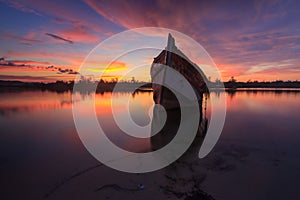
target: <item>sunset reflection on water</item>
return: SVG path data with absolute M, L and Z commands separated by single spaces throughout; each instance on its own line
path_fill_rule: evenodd
M 218 143 L 208 156 L 198 161 L 199 166 L 202 172 L 207 174 L 207 178 L 204 184 L 207 192 L 216 196 L 221 196 L 225 199 L 259 199 L 284 197 L 292 199 L 299 199 L 297 183 L 300 176 L 299 148 L 300 142 L 299 112 L 300 108 L 300 92 L 294 91 L 231 91 L 225 93 L 212 92 L 203 107 L 207 109 L 206 114 L 209 121 L 210 113 L 210 99 L 217 98 L 221 95 L 226 95 L 227 108 L 225 125 Z M 0 185 L 7 196 L 11 195 L 16 198 L 24 196 L 35 198 L 41 198 L 58 180 L 98 163 L 86 150 L 78 137 L 74 124 L 72 113 L 72 93 L 61 93 L 33 91 L 30 92 L 2 92 L 0 98 L 0 125 L 1 129 L 0 152 L 0 172 L 1 178 Z M 86 110 L 86 103 L 95 99 L 95 109 L 99 122 L 109 139 L 122 148 L 136 152 L 143 152 L 151 150 L 151 143 L 149 139 L 134 138 L 123 133 L 115 124 L 111 114 L 111 93 L 95 94 L 82 94 L 76 93 L 73 103 L 81 106 L 82 116 L 91 114 Z M 141 92 L 130 95 L 129 106 L 133 121 L 142 126 L 150 123 L 149 110 L 153 104 L 152 92 Z M 126 93 L 118 93 L 115 110 L 121 115 L 125 112 Z M 109 176 L 116 173 L 106 168 L 99 168 L 97 172 L 100 176 Z M 105 183 L 107 179 L 97 179 L 95 185 Z M 260 186 L 252 188 L 249 192 L 249 184 Z M 232 188 L 238 191 L 238 193 L 232 192 Z M 213 163 L 219 163 L 217 168 Z M 18 194 L 14 189 L 18 187 Z

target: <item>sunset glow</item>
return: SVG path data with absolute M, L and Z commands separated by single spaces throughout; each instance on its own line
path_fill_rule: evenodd
M 53 82 L 57 80 L 69 81 L 75 78 L 83 61 L 92 49 L 109 37 L 124 30 L 148 26 L 169 28 L 183 33 L 194 39 L 206 49 L 215 62 L 221 73 L 223 81 L 227 81 L 233 76 L 239 81 L 249 81 L 300 80 L 300 42 L 299 1 L 249 1 L 245 2 L 235 1 L 211 1 L 207 2 L 195 1 L 174 4 L 170 1 L 141 1 L 132 3 L 123 1 L 112 1 L 106 2 L 90 0 L 72 2 L 72 3 L 49 1 L 0 1 L 1 22 L 0 41 L 0 80 L 16 80 L 34 82 Z M 120 77 L 120 71 L 125 71 L 135 64 L 134 60 L 124 60 L 113 62 L 108 69 L 101 63 L 106 63 L 105 56 L 101 56 L 85 70 L 95 73 L 104 73 L 108 80 Z M 140 58 L 150 65 L 154 56 L 145 52 Z M 118 42 L 108 47 L 108 51 L 120 51 L 124 48 Z M 149 81 L 149 71 L 145 70 L 139 79 L 143 81 Z M 140 42 L 132 38 L 133 42 Z M 189 12 L 181 12 L 182 9 Z M 165 17 L 166 13 L 170 17 Z

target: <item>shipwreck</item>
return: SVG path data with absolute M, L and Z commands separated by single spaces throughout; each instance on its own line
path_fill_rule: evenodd
M 207 79 L 205 75 L 201 69 L 194 63 L 180 50 L 175 46 L 175 40 L 170 33 L 168 37 L 167 47 L 156 57 L 155 57 L 151 67 L 151 72 L 153 95 L 154 103 L 162 105 L 166 109 L 175 109 L 180 107 L 179 103 L 175 95 L 171 90 L 164 86 L 168 79 L 173 78 L 170 76 L 168 76 L 168 67 L 172 68 L 178 72 L 182 75 L 182 79 L 186 79 L 193 89 L 197 97 L 197 100 L 201 106 L 203 95 L 207 90 Z M 176 84 L 179 86 L 176 88 L 180 88 L 180 84 L 182 80 L 172 81 L 172 84 Z M 180 90 L 184 91 L 184 87 Z M 163 66 L 169 66 L 167 67 L 161 67 Z

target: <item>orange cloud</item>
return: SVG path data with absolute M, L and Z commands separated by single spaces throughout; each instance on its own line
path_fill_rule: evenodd
M 124 62 L 119 61 L 115 61 L 111 63 L 108 66 L 109 61 L 105 62 L 106 61 L 98 61 L 100 62 L 94 61 L 86 61 L 86 63 L 84 65 L 83 71 L 88 71 L 98 73 L 106 73 L 119 71 L 123 71 L 128 69 L 127 66 L 128 65 Z

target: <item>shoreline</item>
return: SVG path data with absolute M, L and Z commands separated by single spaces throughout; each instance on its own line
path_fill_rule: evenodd
M 300 88 L 264 88 L 260 87 L 258 88 L 212 88 L 211 87 L 210 92 L 224 92 L 228 93 L 245 92 L 277 92 L 275 93 L 290 92 L 296 93 L 300 92 Z M 76 90 L 75 92 L 74 90 L 70 88 L 66 89 L 58 89 L 46 88 L 28 87 L 8 86 L 0 86 L 0 93 L 7 92 L 22 92 L 35 91 L 50 92 L 63 93 L 68 92 L 72 93 L 76 92 L 83 93 L 95 93 L 91 89 L 84 91 Z M 108 88 L 106 89 L 100 90 L 96 90 L 96 93 L 104 93 L 119 92 L 123 92 L 127 93 L 128 92 L 132 92 L 131 88 L 118 90 L 113 91 L 115 90 Z M 153 92 L 152 88 L 143 87 L 135 90 L 134 93 L 141 92 Z
M 74 82 L 67 82 L 59 81 L 52 83 L 25 82 L 17 81 L 6 81 L 0 80 L 0 92 L 37 91 L 50 91 L 59 93 L 66 92 L 72 92 L 89 93 L 94 92 L 98 93 L 111 92 L 115 91 L 118 92 L 152 92 L 152 84 L 147 82 L 118 82 L 118 90 L 115 89 L 117 82 L 88 82 L 84 81 L 74 84 Z M 259 92 L 257 91 L 266 92 L 300 92 L 300 82 L 296 81 L 297 82 L 281 82 L 259 83 L 255 83 L 255 85 L 252 83 L 232 83 L 224 82 L 224 89 L 213 83 L 208 86 L 210 92 L 220 92 L 225 91 L 229 93 L 239 92 L 244 91 L 251 92 Z M 74 91 L 74 86 L 76 86 L 76 90 Z

